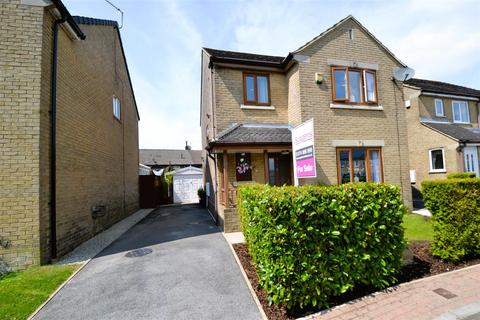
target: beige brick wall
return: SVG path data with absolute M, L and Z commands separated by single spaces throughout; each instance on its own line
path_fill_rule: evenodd
M 452 101 L 464 101 L 468 102 L 470 119 L 471 124 L 462 124 L 462 126 L 469 127 L 478 127 L 478 113 L 476 103 L 475 101 L 469 101 L 460 99 L 456 99 L 436 97 L 421 95 L 418 99 L 418 105 L 420 117 L 433 119 L 438 120 L 447 120 L 453 122 L 453 118 Z M 435 113 L 435 99 L 440 99 L 443 101 L 445 117 L 437 117 Z
M 218 133 L 235 123 L 288 123 L 288 96 L 287 83 L 285 75 L 280 73 L 270 73 L 270 79 L 271 101 L 276 110 L 251 110 L 241 109 L 240 106 L 243 102 L 243 70 L 224 68 L 215 68 L 214 76 L 215 96 L 215 121 L 216 123 L 215 128 Z
M 20 5 L 20 0 L 0 1 L 0 240 L 10 241 L 11 245 L 8 249 L 0 247 L 0 258 L 14 268 L 23 267 L 40 262 L 39 219 L 40 119 L 40 91 L 43 8 Z
M 349 20 L 322 38 L 303 50 L 300 54 L 310 56 L 309 63 L 300 63 L 299 69 L 300 77 L 301 117 L 302 122 L 313 117 L 315 124 L 315 144 L 318 181 L 329 184 L 337 184 L 336 149 L 332 145 L 332 140 L 383 140 L 385 144 L 382 150 L 384 178 L 385 182 L 400 185 L 403 189 L 403 197 L 406 204 L 411 206 L 411 195 L 409 181 L 408 145 L 405 112 L 402 96 L 401 84 L 397 87 L 391 79 L 394 70 L 401 65 L 389 55 L 369 36 L 353 22 Z M 327 59 L 334 59 L 362 63 L 378 65 L 377 76 L 378 95 L 379 105 L 383 106 L 384 111 L 360 110 L 342 110 L 329 108 L 332 101 L 331 87 L 332 83 L 330 66 Z M 315 82 L 315 72 L 321 72 L 325 77 L 325 81 L 320 85 Z M 354 29 L 354 40 L 348 40 L 348 29 Z M 316 181 L 306 181 L 311 183 Z
M 116 30 L 111 26 L 79 25 L 87 37 L 85 41 L 71 41 L 63 30 L 59 35 L 59 49 L 57 95 L 57 246 L 59 256 L 68 252 L 81 243 L 138 209 L 138 121 L 132 94 Z M 114 94 L 121 100 L 121 121 L 114 118 L 112 110 L 112 98 Z M 104 204 L 107 208 L 105 217 L 91 219 L 91 207 Z
M 62 28 L 59 34 L 59 45 L 57 99 L 57 241 L 59 255 L 64 254 L 85 240 L 136 210 L 138 206 L 138 120 L 118 38 L 113 27 L 81 25 L 82 30 L 87 34 L 87 41 L 72 41 Z M 0 258 L 14 268 L 23 268 L 29 265 L 48 262 L 50 257 L 49 246 L 49 179 L 50 157 L 49 153 L 50 125 L 50 84 L 53 16 L 44 7 L 23 5 L 16 1 L 0 2 L 0 103 L 0 239 L 10 241 L 12 245 L 8 249 L 0 248 Z M 122 103 L 122 122 L 114 119 L 112 112 L 112 94 L 119 97 Z M 107 205 L 107 216 L 96 220 L 92 220 L 90 212 L 93 205 Z
M 413 186 L 421 190 L 421 182 L 425 180 L 445 179 L 447 174 L 463 170 L 461 155 L 455 150 L 458 146 L 458 142 L 433 130 L 428 128 L 420 123 L 420 116 L 424 117 L 424 112 L 427 108 L 423 101 L 429 101 L 433 104 L 433 100 L 428 99 L 424 100 L 419 95 L 421 91 L 404 87 L 405 100 L 410 100 L 411 106 L 406 112 L 408 126 L 409 160 L 410 170 L 415 170 L 416 174 L 416 182 Z M 446 173 L 430 173 L 429 150 L 435 148 L 443 148 L 445 157 Z
M 298 64 L 297 64 L 289 70 L 286 77 L 288 85 L 288 123 L 296 126 L 302 123 L 301 116 L 301 110 L 300 87 L 300 73 Z

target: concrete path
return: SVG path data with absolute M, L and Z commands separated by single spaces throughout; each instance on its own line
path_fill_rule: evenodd
M 36 315 L 33 319 L 124 319 L 262 319 L 258 309 L 250 293 L 226 241 L 213 222 L 208 212 L 195 205 L 163 207 L 154 211 L 105 249 L 89 263 Z
M 366 319 L 423 320 L 480 320 L 480 265 L 470 267 L 446 273 L 400 285 L 387 292 L 381 292 L 325 311 L 320 314 L 307 317 L 306 319 L 325 320 L 329 319 L 342 320 L 355 319 L 361 320 Z

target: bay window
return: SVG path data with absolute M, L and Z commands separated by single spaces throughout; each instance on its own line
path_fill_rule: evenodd
M 332 96 L 334 101 L 356 104 L 377 104 L 377 96 L 376 75 L 375 71 L 370 70 L 346 67 L 336 67 L 332 67 Z
M 340 184 L 354 182 L 383 182 L 383 171 L 381 155 L 381 148 L 337 148 L 337 161 L 338 181 Z

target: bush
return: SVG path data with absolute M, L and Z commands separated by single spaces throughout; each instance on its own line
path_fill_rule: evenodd
M 326 306 L 329 298 L 346 292 L 358 284 L 372 285 L 378 288 L 383 288 L 395 282 L 395 275 L 401 268 L 402 263 L 401 258 L 405 244 L 402 223 L 403 216 L 406 210 L 401 201 L 399 189 L 394 186 L 382 184 L 350 184 L 338 186 L 308 186 L 298 187 L 242 186 L 238 192 L 238 208 L 240 213 L 242 227 L 252 259 L 256 266 L 260 282 L 267 293 L 271 302 L 284 305 L 288 308 L 311 306 Z
M 480 254 L 480 179 L 475 178 L 473 179 L 453 179 L 430 181 L 426 181 L 422 182 L 423 197 L 425 205 L 432 213 L 433 231 L 432 254 L 446 260 L 454 261 L 458 261 L 468 255 L 475 254 Z
M 198 194 L 200 206 L 205 208 L 206 206 L 206 190 L 202 188 L 199 188 L 197 191 L 197 196 Z
M 475 178 L 476 176 L 476 174 L 472 172 L 458 172 L 456 173 L 451 173 L 447 175 L 447 179 L 460 179 Z

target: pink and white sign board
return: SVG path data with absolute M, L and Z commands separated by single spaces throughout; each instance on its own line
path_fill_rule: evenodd
M 295 178 L 309 178 L 316 177 L 316 167 L 314 143 L 314 130 L 313 119 L 311 119 L 292 129 L 292 145 L 294 162 L 295 174 Z

